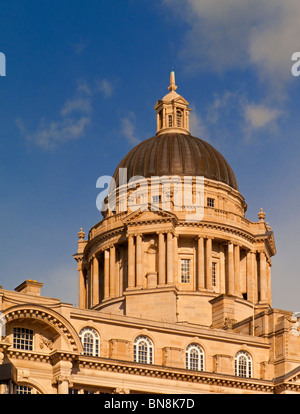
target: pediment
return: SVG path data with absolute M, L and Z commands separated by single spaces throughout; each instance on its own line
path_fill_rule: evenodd
M 137 224 L 141 223 L 141 224 L 149 222 L 172 222 L 177 221 L 177 216 L 169 211 L 165 211 L 160 209 L 156 209 L 149 204 L 142 209 L 140 209 L 129 214 L 122 222 L 126 225 Z
M 181 96 L 176 97 L 178 98 L 173 99 L 174 102 L 182 104 L 186 106 L 188 105 L 188 102 Z

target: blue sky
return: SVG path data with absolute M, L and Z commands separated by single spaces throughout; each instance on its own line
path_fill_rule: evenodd
M 96 179 L 103 175 L 112 175 L 117 164 L 128 151 L 140 141 L 154 135 L 156 131 L 155 102 L 166 94 L 171 67 L 175 69 L 178 92 L 188 100 L 192 109 L 191 126 L 193 134 L 207 140 L 225 156 L 236 174 L 240 189 L 248 205 L 247 218 L 256 221 L 261 206 L 267 214 L 266 219 L 274 231 L 278 254 L 273 258 L 272 279 L 274 307 L 300 312 L 300 287 L 298 261 L 300 220 L 299 213 L 300 144 L 298 134 L 300 125 L 299 112 L 300 78 L 291 75 L 291 54 L 300 50 L 300 3 L 292 0 L 229 0 L 109 0 L 22 1 L 14 2 L 2 0 L 0 16 L 0 51 L 6 55 L 6 77 L 0 77 L 0 211 L 2 236 L 0 241 L 1 257 L 0 284 L 7 289 L 13 289 L 26 279 L 35 279 L 44 283 L 42 293 L 74 304 L 78 303 L 78 278 L 75 261 L 72 257 L 77 248 L 77 233 L 82 226 L 85 232 L 102 218 L 96 207 Z

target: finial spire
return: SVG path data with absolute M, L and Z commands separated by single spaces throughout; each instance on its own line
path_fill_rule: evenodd
M 175 73 L 172 67 L 172 70 L 170 74 L 170 86 L 167 88 L 171 91 L 175 91 L 177 88 L 177 86 L 175 84 Z

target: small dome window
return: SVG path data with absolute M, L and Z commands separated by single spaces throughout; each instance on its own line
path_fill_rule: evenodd
M 182 127 L 182 112 L 179 110 L 176 111 L 177 127 Z

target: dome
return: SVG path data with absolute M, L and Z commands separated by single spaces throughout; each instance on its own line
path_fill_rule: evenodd
M 203 176 L 208 179 L 219 181 L 228 185 L 238 191 L 238 186 L 236 178 L 233 171 L 228 163 L 220 153 L 208 143 L 200 139 L 189 134 L 183 133 L 170 132 L 160 134 L 152 137 L 142 142 L 133 148 L 123 159 L 119 164 L 113 176 L 118 188 L 119 182 L 119 168 L 127 168 L 127 180 L 135 176 L 142 176 L 147 178 L 153 176 L 161 176 L 165 175 L 172 176 L 176 175 L 181 176 Z

